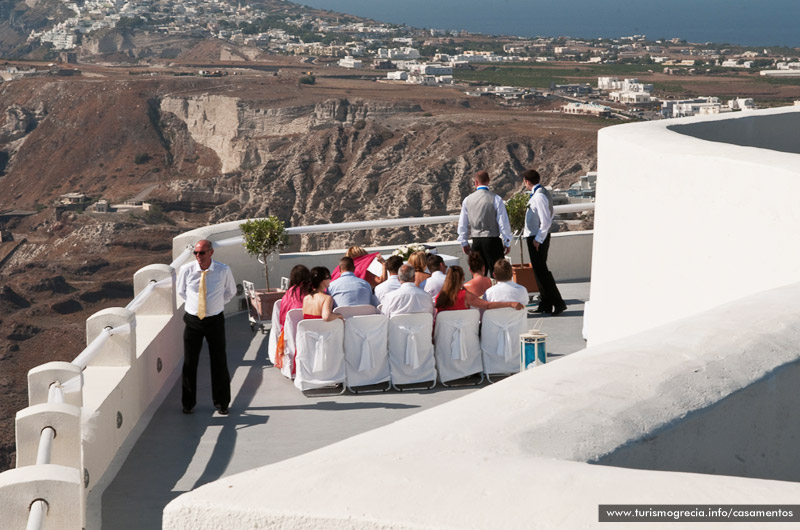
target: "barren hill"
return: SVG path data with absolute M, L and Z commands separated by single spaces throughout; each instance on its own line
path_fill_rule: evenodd
M 40 209 L 34 216 L 0 221 L 0 228 L 15 241 L 0 243 L 0 259 L 11 244 L 14 251 L 0 266 L 0 385 L 11 398 L 5 401 L 0 416 L 0 469 L 12 465 L 13 413 L 24 406 L 27 369 L 49 360 L 72 360 L 82 348 L 85 317 L 105 307 L 124 304 L 130 299 L 132 272 L 151 262 L 168 263 L 171 238 L 181 231 L 209 223 L 273 214 L 293 225 L 456 213 L 477 169 L 486 169 L 493 177 L 493 188 L 506 198 L 521 187 L 517 176 L 522 168 L 535 167 L 556 187 L 565 187 L 596 165 L 596 132 L 603 122 L 551 113 L 543 107 L 508 108 L 484 98 L 471 98 L 454 88 L 409 86 L 356 78 L 349 72 L 332 68 L 317 69 L 315 85 L 300 84 L 298 78 L 308 66 L 284 62 L 278 75 L 250 68 L 228 69 L 225 77 L 172 76 L 164 69 L 151 69 L 155 75 L 132 75 L 118 68 L 84 67 L 83 77 L 37 77 L 0 84 L 0 98 L 6 111 L 0 118 L 0 161 L 5 161 L 0 179 L 0 213 L 13 209 Z M 152 188 L 149 198 L 161 211 L 132 214 L 99 214 L 56 211 L 51 205 L 62 193 L 77 192 L 118 203 Z M 422 228 L 392 232 L 340 234 L 295 243 L 305 249 L 351 244 L 385 244 L 455 237 L 455 227 Z

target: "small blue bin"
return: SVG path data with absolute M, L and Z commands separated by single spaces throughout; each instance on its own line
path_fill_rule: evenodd
M 520 371 L 522 371 L 546 363 L 546 334 L 536 331 L 531 331 L 520 335 Z

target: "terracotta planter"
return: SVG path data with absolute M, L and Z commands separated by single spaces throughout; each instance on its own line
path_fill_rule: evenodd
M 262 320 L 267 320 L 272 318 L 272 310 L 274 302 L 282 298 L 285 293 L 285 290 L 275 289 L 270 289 L 268 292 L 267 289 L 257 289 L 255 292 L 255 304 L 259 315 Z
M 513 281 L 518 284 L 521 285 L 527 289 L 529 293 L 534 292 L 539 292 L 538 286 L 533 269 L 531 264 L 518 264 L 516 265 L 512 265 L 512 271 Z

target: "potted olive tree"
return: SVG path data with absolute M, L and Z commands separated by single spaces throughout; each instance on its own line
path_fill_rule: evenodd
M 248 220 L 240 224 L 244 240 L 243 245 L 248 253 L 257 257 L 258 261 L 264 265 L 266 289 L 256 290 L 256 302 L 259 315 L 265 315 L 275 301 L 283 296 L 284 290 L 270 289 L 269 278 L 269 269 L 268 260 L 271 255 L 288 242 L 284 223 L 274 216 L 265 218 Z
M 538 286 L 531 263 L 524 263 L 524 254 L 522 236 L 524 229 L 526 213 L 528 206 L 529 194 L 525 192 L 519 192 L 510 198 L 506 203 L 506 207 L 512 232 L 518 240 L 520 252 L 520 263 L 512 266 L 513 279 L 517 283 L 525 287 L 530 292 L 538 292 Z

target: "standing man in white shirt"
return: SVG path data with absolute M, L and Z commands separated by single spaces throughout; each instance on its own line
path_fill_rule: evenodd
M 511 230 L 505 205 L 501 198 L 489 190 L 490 177 L 486 171 L 480 170 L 475 176 L 476 191 L 464 199 L 459 219 L 458 230 L 458 240 L 465 254 L 469 255 L 471 250 L 478 252 L 488 266 L 509 253 L 512 240 Z M 471 247 L 468 240 L 470 237 L 473 242 Z
M 426 260 L 428 269 L 431 273 L 431 275 L 426 281 L 424 285 L 424 291 L 427 292 L 433 299 L 437 296 L 441 290 L 446 277 L 447 267 L 440 255 L 433 254 L 429 254 Z
M 231 398 L 230 383 L 226 351 L 224 307 L 236 294 L 236 285 L 230 268 L 225 264 L 212 260 L 213 250 L 211 242 L 207 240 L 200 240 L 195 244 L 193 252 L 196 260 L 181 267 L 177 280 L 177 292 L 185 301 L 184 328 L 184 361 L 182 377 L 182 402 L 184 414 L 191 414 L 197 402 L 197 370 L 203 339 L 207 341 L 209 350 L 213 404 L 220 415 L 228 415 Z
M 528 304 L 528 293 L 526 288 L 512 281 L 513 274 L 511 264 L 505 259 L 501 259 L 494 264 L 493 271 L 497 284 L 489 288 L 484 295 L 485 300 L 489 302 L 518 302 L 524 305 Z
M 552 198 L 549 192 L 541 185 L 541 178 L 538 172 L 534 170 L 525 170 L 522 175 L 524 186 L 531 192 L 527 210 L 523 235 L 526 239 L 532 265 L 539 288 L 540 294 L 539 305 L 535 312 L 542 313 L 550 313 L 555 316 L 561 314 L 567 307 L 560 294 L 552 274 L 547 267 L 547 259 L 550 242 L 550 232 L 554 212 Z
M 422 289 L 416 286 L 414 282 L 415 270 L 413 266 L 404 263 L 399 269 L 398 274 L 398 278 L 401 283 L 400 288 L 390 293 L 385 297 L 381 307 L 381 312 L 390 317 L 397 314 L 420 313 L 427 313 L 434 314 L 434 306 L 432 297 Z
M 384 261 L 384 267 L 388 276 L 387 279 L 377 285 L 374 290 L 374 293 L 380 303 L 383 303 L 385 297 L 390 293 L 398 289 L 401 285 L 401 284 L 397 276 L 399 268 L 403 265 L 403 259 L 399 256 L 391 256 Z

